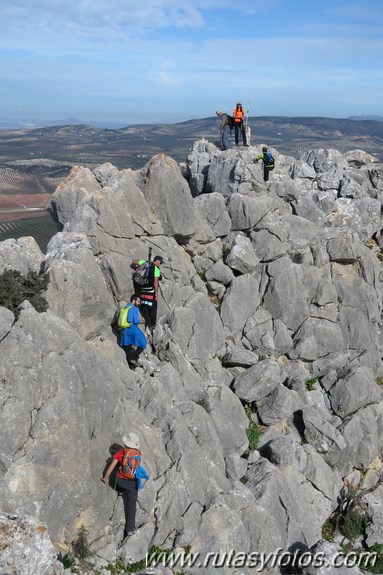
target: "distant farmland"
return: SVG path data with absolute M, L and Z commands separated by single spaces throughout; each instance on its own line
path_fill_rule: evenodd
M 82 166 L 91 170 L 100 165 L 108 162 L 120 169 L 140 170 L 154 154 L 165 153 L 179 162 L 185 162 L 194 142 L 203 138 L 218 145 L 219 133 L 217 117 L 211 117 L 174 124 L 141 124 L 119 129 L 103 129 L 85 125 L 71 125 L 26 129 L 0 130 L 0 240 L 28 235 L 34 236 L 44 252 L 50 238 L 56 231 L 55 224 L 45 211 L 49 197 L 67 176 L 73 166 Z M 310 149 L 331 148 L 344 152 L 355 149 L 361 149 L 374 155 L 378 161 L 383 161 L 383 122 L 309 117 L 254 117 L 249 119 L 252 135 L 251 143 L 256 154 L 264 143 L 276 149 L 281 153 L 297 158 L 303 157 Z M 234 144 L 232 135 L 229 141 Z
M 49 215 L 45 215 L 39 217 L 29 218 L 11 222 L 0 222 L 0 242 L 10 239 L 16 239 L 27 236 L 32 236 L 36 241 L 43 253 L 46 253 L 47 244 L 50 240 L 57 232 L 57 225 Z

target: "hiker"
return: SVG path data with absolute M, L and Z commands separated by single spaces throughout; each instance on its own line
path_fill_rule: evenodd
M 272 155 L 267 146 L 263 146 L 262 149 L 262 153 L 255 158 L 254 157 L 254 162 L 261 160 L 263 161 L 264 175 L 264 181 L 267 182 L 269 178 L 269 172 L 273 170 L 275 166 L 275 161 Z
M 141 300 L 140 305 L 140 311 L 145 321 L 146 325 L 151 332 L 155 328 L 157 316 L 159 282 L 161 281 L 162 277 L 160 267 L 164 261 L 163 256 L 158 255 L 153 258 L 153 262 L 150 262 L 148 277 L 148 284 L 140 286 L 135 285 L 135 289 L 140 295 Z M 148 260 L 133 260 L 131 267 L 136 268 L 146 262 Z
M 248 142 L 247 144 L 244 126 L 245 113 L 243 109 L 240 101 L 238 101 L 233 111 L 234 125 L 235 139 L 235 143 L 238 147 L 239 143 L 239 133 L 241 133 L 244 146 L 248 147 Z
M 126 357 L 130 367 L 136 367 L 139 357 L 147 346 L 147 341 L 144 333 L 140 330 L 139 325 L 146 322 L 140 317 L 139 308 L 141 301 L 140 296 L 135 294 L 130 297 L 130 304 L 125 305 L 120 312 L 125 308 L 127 310 L 126 321 L 130 324 L 128 327 L 120 329 L 120 336 L 119 345 L 124 349 Z
M 220 118 L 221 122 L 220 125 L 220 134 L 221 150 L 226 150 L 229 148 L 229 144 L 228 139 L 230 130 L 228 117 L 226 113 L 217 110 L 216 115 Z
M 117 487 L 122 496 L 124 504 L 125 524 L 122 544 L 127 537 L 134 533 L 136 529 L 135 522 L 138 490 L 142 488 L 142 479 L 148 480 L 149 476 L 144 468 L 140 465 L 142 452 L 139 449 L 139 436 L 132 432 L 122 437 L 124 447 L 118 451 L 113 455 L 113 459 L 102 478 L 103 483 L 107 483 L 111 474 L 118 463 L 119 465 L 114 486 L 115 490 Z

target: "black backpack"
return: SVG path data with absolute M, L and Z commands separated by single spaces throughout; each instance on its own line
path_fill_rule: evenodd
M 228 124 L 230 131 L 234 129 L 234 126 L 235 124 L 233 116 L 226 114 L 227 115 L 228 123 Z
M 132 279 L 135 285 L 140 288 L 145 286 L 149 284 L 149 277 L 151 262 L 151 253 L 152 249 L 149 248 L 148 260 L 142 264 L 136 267 L 132 275 Z

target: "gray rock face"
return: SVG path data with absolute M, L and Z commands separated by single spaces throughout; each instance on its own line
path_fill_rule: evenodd
M 344 575 L 360 575 L 364 572 L 355 565 L 352 565 L 352 557 L 348 566 L 346 561 L 342 561 L 342 549 L 335 543 L 331 543 L 321 539 L 306 552 L 306 557 L 304 561 L 303 573 L 306 575 L 333 575 L 337 574 Z
M 18 271 L 25 276 L 29 271 L 33 271 L 39 273 L 44 260 L 44 256 L 33 237 L 24 237 L 16 240 L 12 239 L 6 240 L 0 243 L 0 274 L 9 269 Z
M 244 196 L 238 193 L 234 193 L 230 196 L 229 207 L 229 214 L 231 218 L 233 230 L 249 230 L 255 228 L 264 217 L 271 211 L 276 212 L 279 208 L 282 214 L 289 211 L 285 204 L 275 197 L 264 195 L 256 197 L 258 198 Z
M 303 420 L 305 428 L 304 432 L 306 440 L 315 448 L 318 453 L 328 453 L 335 444 L 337 451 L 343 451 L 346 446 L 346 442 L 342 434 L 326 419 L 326 415 L 314 408 L 308 406 L 303 409 Z
M 13 323 L 15 319 L 15 317 L 12 311 L 11 311 L 6 308 L 0 307 L 0 341 L 8 334 L 11 329 Z
M 380 483 L 372 493 L 369 493 L 363 498 L 368 507 L 369 516 L 371 517 L 371 521 L 366 529 L 367 535 L 367 545 L 370 547 L 377 544 L 383 540 L 383 505 L 382 501 L 383 487 Z
M 262 459 L 259 463 L 251 466 L 246 476 L 247 480 L 246 486 L 253 492 L 259 505 L 265 509 L 274 520 L 281 546 L 286 549 L 298 541 L 302 541 L 309 547 L 321 538 L 320 528 L 325 519 L 329 514 L 331 507 L 328 500 L 307 481 L 303 477 L 295 468 L 291 468 L 288 474 L 284 474 L 276 467 L 266 460 Z M 309 507 L 317 512 L 309 517 L 305 510 Z
M 40 522 L 27 517 L 19 517 L 12 515 L 0 514 L 1 546 L 2 550 L 0 558 L 0 571 L 5 574 L 8 573 L 17 573 L 17 575 L 32 575 L 32 573 L 43 575 L 64 575 L 64 570 L 63 565 L 56 558 L 56 553 L 49 537 L 47 526 Z
M 74 327 L 83 338 L 88 339 L 96 336 L 104 331 L 115 311 L 116 306 L 113 299 L 106 286 L 103 274 L 93 255 L 91 247 L 85 235 L 72 234 L 57 239 L 65 239 L 61 243 L 51 240 L 50 248 L 55 251 L 51 251 L 46 269 L 50 275 L 50 281 L 47 293 L 47 298 L 51 309 L 57 316 L 61 317 Z
M 89 169 L 77 166 L 72 169 L 68 178 L 58 186 L 47 207 L 48 212 L 52 215 L 53 219 L 62 227 L 74 218 L 78 206 L 86 196 L 96 192 L 100 189 L 100 186 Z
M 330 391 L 331 405 L 334 412 L 341 417 L 345 417 L 372 403 L 379 403 L 382 399 L 382 391 L 376 383 L 373 372 L 364 366 L 353 369 L 346 373 L 343 378 L 339 379 Z
M 97 508 L 92 510 L 92 498 L 101 496 L 103 486 L 99 480 L 103 464 L 99 457 L 100 452 L 106 453 L 114 432 L 117 441 L 125 430 L 124 414 L 134 395 L 132 391 L 133 379 L 125 366 L 124 354 L 117 348 L 114 352 L 114 364 L 102 361 L 102 353 L 82 339 L 67 323 L 51 313 L 39 314 L 32 309 L 23 311 L 13 329 L 0 343 L 3 360 L 0 369 L 2 385 L 1 394 L 4 420 L 14 423 L 3 428 L 1 461 L 2 481 L 0 495 L 3 511 L 37 516 L 48 524 L 51 537 L 57 541 L 73 532 L 75 519 L 92 513 L 103 525 L 109 515 L 108 503 L 102 497 Z M 114 414 L 117 418 L 115 431 L 110 427 L 109 418 Z M 138 416 L 138 410 L 131 405 L 130 421 Z M 79 465 L 79 453 L 89 453 L 89 457 Z M 97 430 L 106 425 L 110 432 L 100 434 Z M 93 530 L 99 529 L 97 523 L 90 522 Z M 28 395 L 28 402 L 22 400 L 25 391 Z
M 154 157 L 141 171 L 137 184 L 144 196 L 163 225 L 165 234 L 173 236 L 179 243 L 184 243 L 203 227 L 203 222 L 195 208 L 190 194 L 190 190 L 176 162 L 167 156 L 161 154 Z
M 187 170 L 187 176 L 192 196 L 195 197 L 201 194 L 205 191 L 206 179 L 210 163 L 213 157 L 218 151 L 214 145 L 204 139 L 200 141 L 194 142 L 192 151 L 188 157 L 186 166 Z
M 228 235 L 231 229 L 231 220 L 226 208 L 224 197 L 218 192 L 200 195 L 196 198 L 195 203 L 202 217 L 204 217 L 216 237 L 220 237 Z
M 25 298 L 18 320 L 6 307 L 0 307 L 0 403 L 2 410 L 0 509 L 9 528 L 7 513 L 26 517 L 27 532 L 44 523 L 50 538 L 58 548 L 68 550 L 82 525 L 87 529 L 95 566 L 100 570 L 120 556 L 126 563 L 141 560 L 150 546 L 189 547 L 202 556 L 212 550 L 267 553 L 299 547 L 312 550 L 320 543 L 322 525 L 336 508 L 343 481 L 364 482 L 364 503 L 371 519 L 366 535 L 369 546 L 381 541 L 382 520 L 380 476 L 383 445 L 382 338 L 381 202 L 383 198 L 383 168 L 361 151 L 345 154 L 332 150 L 312 150 L 298 161 L 275 151 L 276 166 L 267 185 L 263 182 L 261 166 L 253 164 L 255 149 L 221 151 L 205 140 L 195 143 L 183 173 L 175 161 L 160 153 L 137 173 L 105 164 L 92 171 L 77 166 L 53 195 L 48 208 L 62 229 L 51 241 L 45 257 L 30 237 L 0 243 L 0 270 L 47 271 L 51 279 L 45 295 L 50 309 L 39 315 Z M 133 294 L 130 260 L 147 257 L 148 248 L 163 256 L 156 328 L 148 336 L 148 345 L 140 366 L 131 371 L 110 327 L 117 303 Z M 118 550 L 124 518 L 121 498 L 99 481 L 106 463 L 127 431 L 139 433 L 144 465 L 151 477 L 138 497 L 137 532 Z M 34 534 L 31 564 L 45 575 L 62 574 L 50 551 Z M 253 572 L 249 567 L 224 563 L 207 566 L 203 573 L 233 575 Z
M 225 258 L 227 265 L 231 268 L 242 273 L 248 273 L 255 270 L 259 262 L 257 256 L 255 255 L 253 247 L 250 240 L 245 235 L 238 234 L 235 238 L 231 247 Z
M 258 363 L 237 376 L 234 381 L 233 385 L 236 395 L 245 401 L 250 403 L 264 399 L 274 391 L 283 381 L 283 374 L 278 363 L 271 360 L 263 360 Z

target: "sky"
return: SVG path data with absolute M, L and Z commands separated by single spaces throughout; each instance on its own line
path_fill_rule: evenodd
M 383 0 L 315 0 L 177 0 L 22 0 L 0 0 L 0 118 L 56 120 L 75 117 L 86 122 L 97 121 L 121 122 L 127 125 L 138 123 L 170 123 L 213 116 L 218 109 L 231 113 L 238 99 L 251 116 L 321 116 L 343 118 L 355 115 L 383 115 Z

